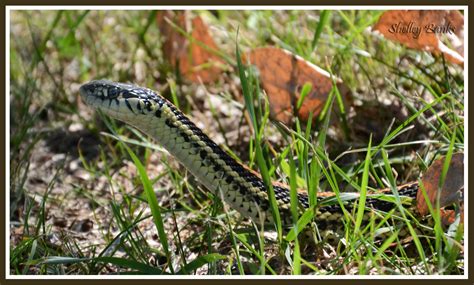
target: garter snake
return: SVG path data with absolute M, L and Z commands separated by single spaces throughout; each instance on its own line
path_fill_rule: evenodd
M 213 141 L 175 106 L 153 90 L 129 84 L 98 80 L 80 86 L 80 93 L 86 104 L 96 109 L 100 109 L 103 113 L 133 126 L 154 138 L 175 157 L 208 189 L 223 198 L 227 204 L 238 211 L 242 216 L 250 218 L 257 222 L 263 221 L 271 223 L 273 218 L 270 208 L 268 192 L 262 179 L 252 171 L 235 160 Z M 342 218 L 342 209 L 339 204 L 318 207 L 315 213 L 318 227 L 328 227 Z M 283 223 L 290 225 L 292 221 L 290 209 L 290 192 L 286 187 L 279 185 L 274 185 L 274 192 Z M 374 198 L 367 198 L 366 207 L 384 211 L 392 209 L 395 205 L 390 202 Z M 415 198 L 418 190 L 417 181 L 397 187 L 399 195 Z M 309 207 L 308 195 L 301 191 L 297 195 L 300 208 L 304 209 Z M 318 194 L 318 201 L 328 196 L 327 192 Z M 353 208 L 354 201 L 347 201 L 345 208 Z M 379 191 L 391 194 L 388 189 Z

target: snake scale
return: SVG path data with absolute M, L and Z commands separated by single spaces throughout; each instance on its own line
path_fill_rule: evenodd
M 80 86 L 80 94 L 86 104 L 96 109 L 100 109 L 103 113 L 133 126 L 154 138 L 175 157 L 208 189 L 223 198 L 227 204 L 238 211 L 243 216 L 259 222 L 273 223 L 273 218 L 267 189 L 262 179 L 256 174 L 235 160 L 213 141 L 175 106 L 153 90 L 129 84 L 119 83 L 103 80 L 95 80 Z M 326 206 L 319 206 L 315 212 L 318 228 L 327 228 L 341 220 L 343 213 L 340 204 Z M 275 196 L 283 223 L 289 225 L 293 222 L 290 210 L 290 190 L 281 185 L 275 183 L 274 188 Z M 394 203 L 374 198 L 367 198 L 366 207 L 383 211 L 387 211 L 395 207 Z M 418 190 L 418 182 L 412 182 L 398 187 L 399 195 L 415 198 Z M 303 192 L 297 192 L 300 209 L 304 209 L 309 207 L 308 195 Z M 353 208 L 355 201 L 349 200 L 344 207 L 349 210 Z M 319 193 L 317 200 L 325 198 L 327 193 Z M 380 191 L 391 193 L 390 189 Z

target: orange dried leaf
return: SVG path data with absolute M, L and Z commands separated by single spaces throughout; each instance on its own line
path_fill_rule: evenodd
M 455 222 L 456 218 L 456 214 L 455 210 L 452 210 L 440 209 L 441 215 L 441 221 L 443 225 L 449 225 Z M 463 205 L 461 205 L 460 210 L 461 211 L 460 216 L 460 220 L 462 224 L 464 220 L 464 214 Z
M 443 185 L 441 189 L 440 202 L 440 207 L 444 207 L 449 206 L 455 203 L 461 204 L 461 210 L 462 208 L 462 199 L 464 188 L 464 166 L 463 161 L 464 155 L 461 153 L 455 153 L 452 157 L 448 171 Z M 436 205 L 438 187 L 445 159 L 444 157 L 435 161 L 424 174 L 422 181 L 431 205 Z M 421 215 L 425 215 L 429 213 L 429 209 L 421 191 L 419 191 L 417 195 L 417 209 Z M 443 222 L 454 221 L 455 212 L 451 210 L 442 210 L 442 216 Z M 463 213 L 460 214 L 463 218 Z
M 163 53 L 165 58 L 174 66 L 179 69 L 180 73 L 187 79 L 194 82 L 210 83 L 218 79 L 221 76 L 223 60 L 210 51 L 218 49 L 210 34 L 207 26 L 198 15 L 189 21 L 189 14 L 183 11 L 165 11 L 157 13 L 157 21 L 161 34 L 165 39 L 163 43 Z M 174 27 L 169 22 L 173 23 L 184 31 L 191 34 L 193 41 L 190 41 Z
M 266 92 L 270 103 L 270 113 L 272 118 L 288 124 L 296 113 L 301 120 L 306 121 L 309 119 L 310 112 L 313 112 L 313 116 L 317 116 L 323 107 L 326 100 L 332 88 L 332 81 L 329 73 L 298 56 L 293 54 L 288 51 L 273 47 L 256 48 L 248 54 L 248 61 L 258 68 L 262 85 Z M 304 100 L 299 110 L 295 111 L 296 105 L 302 88 L 307 82 L 311 83 L 311 90 Z M 340 80 L 337 81 L 341 84 Z
M 436 55 L 443 54 L 447 60 L 460 65 L 464 63 L 463 53 L 464 53 L 463 37 L 464 21 L 463 15 L 459 11 L 439 10 L 391 10 L 383 13 L 373 29 L 378 31 L 388 39 L 399 42 L 410 48 L 428 51 Z M 449 44 L 452 48 L 448 47 Z

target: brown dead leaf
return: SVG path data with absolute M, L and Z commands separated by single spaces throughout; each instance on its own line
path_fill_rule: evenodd
M 463 161 L 464 157 L 463 153 L 455 153 L 452 157 L 447 175 L 443 186 L 441 190 L 440 201 L 440 207 L 445 207 L 454 204 L 461 204 L 461 210 L 463 201 L 462 200 L 464 188 L 464 166 Z M 422 181 L 431 205 L 436 205 L 436 200 L 439 182 L 445 158 L 444 157 L 435 161 L 424 174 Z M 420 190 L 417 195 L 417 209 L 421 215 L 425 215 L 429 213 L 428 206 Z M 454 210 L 443 210 L 441 214 L 443 222 L 453 222 L 455 215 Z M 463 220 L 463 213 L 461 213 L 461 220 Z
M 311 110 L 315 118 L 322 109 L 329 94 L 332 88 L 332 81 L 329 73 L 300 57 L 285 50 L 273 47 L 265 47 L 252 50 L 247 56 L 250 63 L 254 65 L 258 68 L 260 75 L 260 79 L 269 99 L 271 116 L 275 119 L 287 124 L 290 123 L 293 117 L 296 113 L 301 120 L 308 121 Z M 301 89 L 307 82 L 312 83 L 312 89 L 303 102 L 297 113 L 295 110 Z M 338 86 L 347 91 L 342 85 L 342 81 L 338 79 Z
M 380 32 L 387 38 L 391 40 L 400 42 L 410 48 L 428 51 L 436 55 L 443 54 L 447 60 L 463 66 L 464 60 L 463 56 L 464 52 L 463 38 L 464 20 L 463 16 L 459 11 L 449 10 L 393 10 L 383 13 L 374 27 L 374 29 Z M 451 48 L 446 45 L 447 43 Z
M 456 216 L 456 211 L 454 210 L 440 209 L 441 217 L 441 221 L 443 225 L 449 225 L 455 222 Z M 460 220 L 462 224 L 464 220 L 464 212 L 463 205 L 460 205 L 460 216 L 461 214 Z
M 165 58 L 174 66 L 179 69 L 180 73 L 187 79 L 194 82 L 199 82 L 208 83 L 213 82 L 220 77 L 222 70 L 221 66 L 225 62 L 212 52 L 201 46 L 202 44 L 211 50 L 217 50 L 217 47 L 208 30 L 207 26 L 199 16 L 196 16 L 190 20 L 190 13 L 187 11 L 161 11 L 157 13 L 157 21 L 161 35 L 165 38 L 162 49 Z M 191 35 L 194 41 L 190 41 L 173 26 L 169 22 L 173 23 Z

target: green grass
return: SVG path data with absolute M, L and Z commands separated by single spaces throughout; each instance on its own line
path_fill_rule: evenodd
M 208 11 L 197 11 L 213 29 L 219 49 L 210 51 L 224 59 L 227 71 L 217 83 L 203 86 L 183 81 L 167 64 L 160 50 L 161 35 L 155 22 L 156 11 L 14 11 L 11 16 L 15 36 L 11 35 L 10 199 L 11 229 L 16 233 L 10 243 L 10 274 L 272 274 L 464 274 L 463 233 L 454 226 L 444 230 L 437 212 L 439 204 L 429 205 L 434 225 L 428 225 L 411 211 L 395 190 L 396 185 L 416 179 L 440 155 L 449 156 L 464 149 L 464 77 L 461 69 L 429 54 L 406 49 L 395 43 L 376 38 L 365 32 L 378 18 L 380 11 L 218 11 L 216 16 Z M 78 101 L 78 84 L 97 78 L 129 81 L 158 90 L 192 117 L 201 114 L 206 133 L 225 142 L 222 146 L 234 157 L 259 172 L 268 188 L 275 224 L 265 228 L 242 217 L 207 191 L 154 141 L 131 127 L 92 112 Z M 352 91 L 359 107 L 358 113 L 343 103 L 343 96 L 335 83 L 322 112 L 315 121 L 303 122 L 296 119 L 289 127 L 271 120 L 267 95 L 261 88 L 258 71 L 242 62 L 242 55 L 250 49 L 268 45 L 284 48 L 329 71 L 333 77 L 341 78 Z M 320 205 L 342 205 L 342 239 L 334 244 L 327 243 L 319 231 L 313 210 Z M 375 212 L 365 221 L 365 201 L 373 190 L 389 186 L 393 193 L 379 198 L 394 201 L 397 208 L 387 213 Z M 284 182 L 290 186 L 292 224 L 289 228 L 282 224 L 271 181 Z M 302 188 L 310 193 L 310 208 L 302 213 L 298 210 L 296 190 Z M 93 228 L 84 232 L 73 230 L 72 219 L 93 221 Z M 348 190 L 361 194 L 353 211 L 344 208 L 344 202 L 356 199 Z M 335 196 L 318 202 L 314 197 L 322 189 L 334 192 Z M 407 230 L 414 241 L 408 244 L 400 240 L 398 232 Z M 52 217 L 64 216 L 69 226 L 61 229 Z M 301 106 L 310 86 L 304 85 L 297 107 Z M 203 98 L 195 94 L 204 87 L 209 91 Z M 62 133 L 62 140 L 51 140 L 55 131 Z M 386 231 L 386 237 L 381 242 L 375 235 Z M 383 102 L 389 100 L 399 113 Z M 69 142 L 63 138 L 75 136 L 76 140 Z

